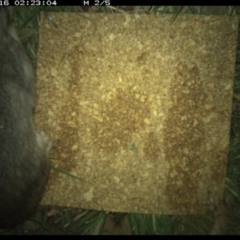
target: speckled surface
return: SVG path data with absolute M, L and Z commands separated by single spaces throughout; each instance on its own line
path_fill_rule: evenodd
M 42 16 L 40 23 L 40 36 L 38 56 L 37 81 L 38 99 L 35 119 L 37 127 L 44 130 L 53 144 L 50 156 L 52 165 L 86 181 L 84 182 L 53 170 L 42 203 L 54 205 L 120 212 L 131 212 L 165 214 L 202 214 L 211 206 L 207 194 L 208 190 L 217 203 L 222 196 L 227 160 L 231 109 L 232 91 L 236 51 L 238 18 L 234 17 L 206 16 L 180 16 L 171 24 L 172 15 L 135 15 L 51 13 L 52 18 L 58 25 L 57 29 Z

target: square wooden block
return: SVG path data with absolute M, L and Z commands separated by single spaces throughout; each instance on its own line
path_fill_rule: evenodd
M 54 205 L 120 212 L 130 212 L 160 214 L 202 214 L 212 205 L 206 192 L 210 192 L 216 204 L 222 196 L 226 169 L 228 149 L 237 38 L 238 17 L 180 15 L 172 24 L 172 15 L 98 14 L 50 13 L 57 25 L 56 29 L 43 15 L 41 16 L 37 74 L 37 83 L 38 99 L 35 118 L 37 128 L 45 131 L 48 137 L 54 143 L 50 153 L 51 165 L 86 181 L 82 181 L 52 169 L 42 204 Z

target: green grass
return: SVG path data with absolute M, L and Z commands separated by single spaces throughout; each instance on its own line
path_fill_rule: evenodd
M 170 216 L 164 215 L 143 214 L 138 214 L 132 213 L 129 216 L 131 227 L 134 234 L 139 235 L 143 235 L 147 234 L 151 235 L 155 235 L 159 234 L 168 235 L 172 234 L 172 220 Z
M 236 64 L 234 87 L 233 110 L 231 125 L 231 131 L 226 179 L 224 194 L 224 200 L 229 211 L 230 219 L 227 234 L 240 234 L 240 209 L 239 211 L 240 198 L 240 121 L 240 52 L 237 57 L 238 64 Z M 161 215 L 139 214 L 132 213 L 128 214 L 133 234 L 162 234 L 166 235 L 171 234 L 208 234 L 214 221 L 214 216 L 212 211 L 202 216 L 173 216 Z M 51 223 L 52 216 L 48 217 L 49 208 L 46 206 L 42 212 L 31 219 L 39 225 L 39 229 L 38 234 L 52 234 L 56 233 L 69 234 L 101 234 L 103 226 L 107 213 L 103 211 L 98 212 L 92 210 L 80 212 L 75 220 L 66 216 L 73 210 L 62 207 L 54 217 L 59 218 Z M 79 7 L 11 7 L 11 13 L 14 23 L 18 30 L 20 37 L 30 56 L 36 69 L 38 42 L 38 27 L 40 11 L 59 12 L 78 12 Z M 111 7 L 105 7 L 100 6 L 98 11 L 115 14 L 116 13 L 120 14 L 124 13 L 128 10 L 135 13 L 144 14 L 174 14 L 173 23 L 180 14 L 213 14 L 231 16 L 240 14 L 240 7 L 230 6 L 220 8 L 204 6 L 139 6 L 132 9 L 123 6 L 119 7 L 109 6 Z M 114 216 L 117 220 L 121 219 L 121 214 L 115 212 Z M 71 177 L 76 177 L 61 170 L 57 170 Z M 12 230 L 0 232 L 3 234 L 11 234 Z M 238 47 L 238 51 L 240 51 L 240 37 L 239 35 Z M 135 147 L 133 144 L 133 151 L 136 151 Z M 56 229 L 55 225 L 59 226 Z

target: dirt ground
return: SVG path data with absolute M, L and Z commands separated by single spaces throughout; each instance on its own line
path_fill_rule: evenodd
M 130 225 L 127 213 L 121 220 L 122 221 L 117 222 L 112 218 L 108 216 L 106 219 L 103 231 L 103 235 L 130 235 L 132 234 Z

